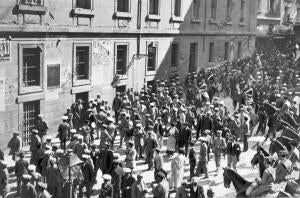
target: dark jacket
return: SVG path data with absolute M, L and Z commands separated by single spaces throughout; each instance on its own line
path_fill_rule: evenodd
M 241 152 L 241 149 L 240 145 L 236 142 L 234 143 L 230 141 L 227 145 L 227 154 L 229 155 L 236 156 L 238 159 Z
M 193 187 L 191 184 L 189 188 L 190 190 L 190 198 L 205 198 L 203 187 L 200 185 L 197 186 L 196 192 L 195 193 Z
M 192 148 L 189 152 L 189 162 L 192 163 L 196 163 L 196 152 L 194 148 Z
M 15 167 L 15 176 L 16 174 L 17 178 L 21 178 L 23 174 L 27 174 L 28 172 L 28 165 L 29 165 L 27 161 L 23 159 L 20 159 L 20 160 L 16 162 Z
M 84 182 L 89 184 L 93 182 L 94 176 L 94 171 L 92 165 L 88 163 L 85 163 L 82 168 L 82 172 L 84 180 Z

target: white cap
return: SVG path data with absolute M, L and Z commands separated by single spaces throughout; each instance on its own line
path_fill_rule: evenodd
M 66 116 L 62 116 L 62 120 L 67 120 L 69 118 Z
M 35 171 L 36 170 L 36 166 L 32 164 L 31 163 L 28 167 L 28 170 L 31 171 Z
M 103 177 L 104 180 L 111 180 L 111 176 L 107 174 L 104 174 Z

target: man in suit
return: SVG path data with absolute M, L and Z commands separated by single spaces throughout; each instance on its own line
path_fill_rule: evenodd
M 27 161 L 23 158 L 25 158 L 25 154 L 24 152 L 20 152 L 19 154 L 19 158 L 21 158 L 16 162 L 15 167 L 15 174 L 17 178 L 17 196 L 21 195 L 20 194 L 22 180 L 23 178 L 21 177 L 25 174 L 28 174 L 28 165 L 29 165 Z
M 236 165 L 239 160 L 240 152 L 241 154 L 241 149 L 239 143 L 236 142 L 236 138 L 237 137 L 234 136 L 230 137 L 227 147 L 227 164 L 230 169 L 231 167 L 231 165 L 236 172 Z
M 148 165 L 148 170 L 151 170 L 153 166 L 153 158 L 154 150 L 157 146 L 157 144 L 156 140 L 152 137 L 151 132 L 148 132 L 148 137 L 146 138 L 144 146 L 144 150 L 146 155 L 146 161 Z
M 89 163 L 88 162 L 89 155 L 84 154 L 83 153 L 82 158 L 84 161 L 82 168 L 83 179 L 82 183 L 79 184 L 79 198 L 82 198 L 83 196 L 83 187 L 86 187 L 86 197 L 89 198 L 90 198 L 93 185 L 94 181 L 94 171 L 92 165 Z
M 190 198 L 205 198 L 203 187 L 199 184 L 198 183 L 199 178 L 197 177 L 193 177 L 191 181 L 191 183 L 189 187 L 190 191 Z
M 163 158 L 161 154 L 160 155 L 161 150 L 158 148 L 155 149 L 154 160 L 154 175 L 155 181 L 158 181 L 157 175 L 159 175 L 157 174 L 163 170 Z
M 147 189 L 146 183 L 142 180 L 143 178 L 144 177 L 140 174 L 138 175 L 137 176 L 137 181 L 134 182 L 132 186 L 132 191 L 131 198 L 144 198 L 146 197 Z
M 184 121 L 183 126 L 181 133 L 180 132 L 181 136 L 178 138 L 181 139 L 182 143 L 182 147 L 186 148 L 185 149 L 185 156 L 187 156 L 188 152 L 188 148 L 190 143 L 192 139 L 192 132 L 190 128 L 189 129 L 188 124 L 189 123 L 185 122 Z
M 111 176 L 107 174 L 104 174 L 103 177 L 103 183 L 100 191 L 99 198 L 111 198 L 115 197 L 113 195 L 113 191 L 114 193 L 113 187 L 111 183 Z
M 191 149 L 190 147 L 189 155 L 188 158 L 189 156 L 190 172 L 190 178 L 194 177 L 195 173 L 196 161 L 196 152 L 194 147 L 195 143 L 193 142 L 191 142 L 190 145 Z
M 67 116 L 63 116 L 62 119 L 63 123 L 60 124 L 58 128 L 58 135 L 57 135 L 60 140 L 60 145 L 61 149 L 66 150 L 66 141 L 69 133 L 70 127 L 70 126 L 67 122 L 68 118 Z
M 114 161 L 113 156 L 113 152 L 110 148 L 110 144 L 108 143 L 106 143 L 106 147 L 99 153 L 99 158 L 101 170 L 102 170 L 103 174 L 111 174 L 112 171 L 113 159 Z

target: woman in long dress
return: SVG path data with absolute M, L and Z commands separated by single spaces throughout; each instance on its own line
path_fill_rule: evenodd
M 167 140 L 167 153 L 169 157 L 173 156 L 174 153 L 176 149 L 176 138 L 178 134 L 179 133 L 177 128 L 175 127 L 175 123 L 172 122 L 170 127 L 168 131 L 168 134 L 169 136 Z

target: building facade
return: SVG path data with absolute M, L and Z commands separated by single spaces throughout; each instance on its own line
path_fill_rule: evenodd
M 282 40 L 285 42 L 289 42 L 293 36 L 293 24 L 294 24 L 300 21 L 300 1 L 296 0 L 257 0 L 257 40 L 259 43 L 263 43 L 264 39 L 267 37 L 275 35 L 275 36 L 283 38 L 284 37 L 288 37 Z M 280 39 L 278 42 L 281 43 Z
M 35 127 L 36 116 L 42 113 L 49 125 L 49 134 L 56 134 L 60 118 L 69 106 L 77 99 L 81 99 L 86 102 L 99 95 L 111 102 L 116 91 L 125 91 L 128 87 L 138 90 L 157 79 L 167 79 L 171 73 L 178 73 L 183 81 L 188 71 L 198 71 L 202 68 L 214 65 L 225 60 L 230 60 L 251 55 L 255 47 L 256 21 L 256 0 L 19 0 L 17 1 L 0 1 L 0 87 L 1 96 L 0 103 L 0 147 L 5 148 L 8 140 L 14 130 L 20 130 L 24 145 L 28 144 L 30 130 Z

